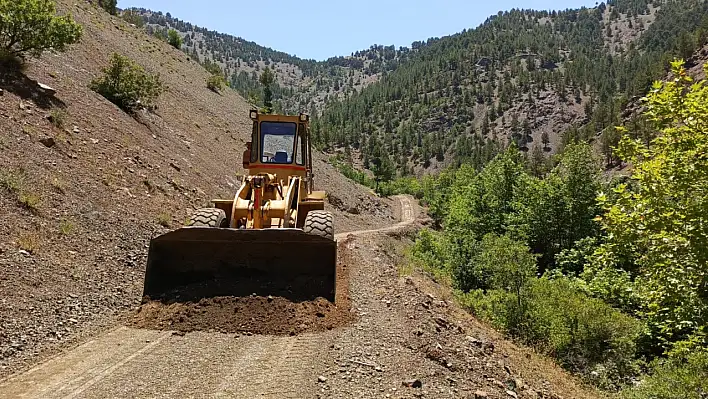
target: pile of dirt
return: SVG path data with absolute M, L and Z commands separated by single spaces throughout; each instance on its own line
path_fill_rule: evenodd
M 271 295 L 266 295 L 263 291 L 268 282 L 247 279 L 234 284 L 220 284 L 212 282 L 190 285 L 156 300 L 146 298 L 135 314 L 129 321 L 129 325 L 140 328 L 186 332 L 199 331 L 216 331 L 224 333 L 241 333 L 275 335 L 295 335 L 307 332 L 319 332 L 345 326 L 354 321 L 349 294 L 349 268 L 353 261 L 349 246 L 354 237 L 343 239 L 338 248 L 337 277 L 336 297 L 334 303 L 320 297 L 308 300 L 306 296 L 308 282 L 304 280 L 300 281 L 292 281 L 287 285 L 269 284 L 273 287 L 286 287 L 287 289 L 270 290 Z M 226 288 L 241 292 L 254 292 L 250 295 L 233 296 L 219 295 Z M 208 296 L 210 288 L 218 296 Z
M 294 335 L 306 332 L 317 332 L 332 329 L 346 324 L 351 320 L 348 311 L 339 307 L 325 299 L 319 298 L 314 301 L 295 302 L 282 297 L 271 297 L 254 296 L 250 297 L 222 297 L 204 298 L 198 302 L 168 303 L 152 301 L 142 305 L 133 319 L 133 327 L 179 331 L 183 332 L 202 331 L 216 331 L 226 333 L 242 333 L 276 335 Z

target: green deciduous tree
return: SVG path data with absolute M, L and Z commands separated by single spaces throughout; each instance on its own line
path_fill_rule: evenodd
M 607 211 L 601 219 L 608 241 L 600 249 L 595 268 L 617 268 L 635 278 L 634 291 L 641 305 L 638 313 L 647 320 L 651 338 L 667 350 L 674 342 L 687 339 L 708 322 L 708 189 L 708 87 L 704 81 L 696 83 L 689 77 L 680 60 L 672 63 L 672 79 L 666 83 L 656 82 L 647 98 L 647 115 L 661 133 L 648 145 L 625 135 L 617 149 L 620 156 L 634 165 L 633 179 L 637 184 L 633 190 L 628 184 L 620 184 L 612 194 L 599 197 Z
M 38 57 L 46 50 L 52 49 L 58 51 L 64 51 L 68 45 L 78 42 L 82 34 L 82 27 L 69 16 L 56 16 L 55 2 L 51 0 L 0 0 L 0 52 L 14 56 L 23 57 L 29 56 Z

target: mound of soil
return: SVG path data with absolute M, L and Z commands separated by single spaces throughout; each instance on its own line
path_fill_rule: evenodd
M 355 319 L 350 310 L 351 306 L 349 295 L 349 266 L 352 262 L 349 243 L 354 239 L 350 237 L 342 241 L 338 247 L 337 278 L 336 298 L 334 303 L 322 298 L 304 300 L 290 295 L 276 296 L 264 296 L 256 293 L 246 296 L 221 296 L 205 297 L 200 293 L 205 288 L 198 284 L 177 296 L 155 300 L 146 299 L 129 322 L 134 327 L 141 328 L 187 332 L 198 331 L 216 331 L 226 333 L 246 333 L 270 335 L 295 335 L 307 332 L 318 332 L 332 329 L 350 324 Z
M 149 302 L 141 306 L 133 321 L 134 326 L 142 328 L 173 330 L 185 332 L 211 330 L 227 333 L 241 332 L 274 335 L 295 335 L 299 333 L 329 330 L 347 324 L 350 320 L 349 312 L 322 298 L 313 301 L 301 302 L 293 302 L 283 297 L 254 297 L 221 297 L 207 298 L 195 302 L 165 304 L 161 302 Z

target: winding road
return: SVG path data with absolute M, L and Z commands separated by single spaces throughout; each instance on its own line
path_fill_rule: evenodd
M 70 349 L 23 373 L 12 376 L 0 382 L 0 398 L 233 398 L 292 398 L 313 397 L 317 391 L 317 367 L 324 353 L 321 334 L 310 333 L 294 336 L 239 335 L 208 332 L 195 332 L 184 335 L 166 331 L 145 330 L 118 326 L 74 348 Z M 401 222 L 381 229 L 336 234 L 336 239 L 341 242 L 346 237 L 394 231 L 412 224 L 417 214 L 415 202 L 409 196 L 397 196 L 401 209 Z

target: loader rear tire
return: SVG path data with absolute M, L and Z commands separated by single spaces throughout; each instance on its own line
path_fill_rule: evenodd
M 322 236 L 334 241 L 334 235 L 333 216 L 330 212 L 316 210 L 308 212 L 305 221 L 303 229 L 305 233 Z
M 204 227 L 227 228 L 229 224 L 225 213 L 222 209 L 212 208 L 203 208 L 195 211 L 190 217 L 185 226 Z

